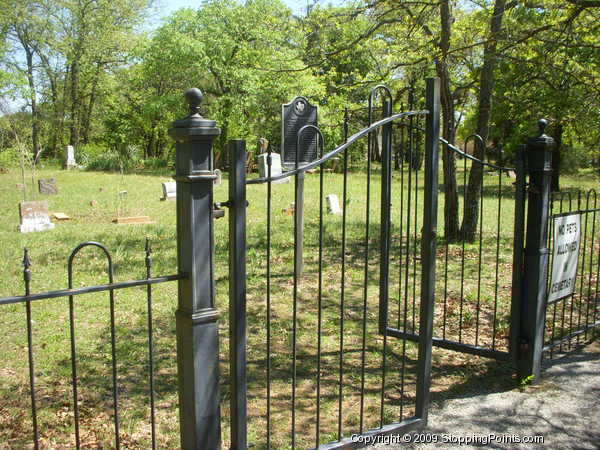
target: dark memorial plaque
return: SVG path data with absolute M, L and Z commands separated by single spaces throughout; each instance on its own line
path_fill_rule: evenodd
M 283 162 L 283 167 L 287 170 L 294 169 L 296 164 L 297 142 L 298 131 L 305 125 L 312 125 L 317 126 L 317 107 L 310 104 L 305 97 L 298 96 L 289 103 L 282 105 L 282 138 L 281 151 Z M 307 130 L 302 133 L 300 144 L 300 151 L 298 155 L 298 160 L 299 166 L 307 164 L 317 159 L 318 152 L 317 145 L 317 133 L 313 130 Z

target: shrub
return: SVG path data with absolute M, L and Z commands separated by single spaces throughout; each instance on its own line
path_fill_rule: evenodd
M 0 150 L 0 168 L 5 169 L 16 168 L 20 166 L 20 158 L 21 156 L 17 148 L 11 147 Z

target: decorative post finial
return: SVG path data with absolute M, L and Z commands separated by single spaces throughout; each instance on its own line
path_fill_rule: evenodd
M 184 96 L 189 106 L 190 116 L 200 116 L 199 109 L 203 99 L 203 95 L 199 88 L 191 88 L 185 91 Z
M 539 135 L 541 136 L 545 135 L 545 129 L 548 123 L 549 122 L 545 119 L 541 119 L 538 121 Z

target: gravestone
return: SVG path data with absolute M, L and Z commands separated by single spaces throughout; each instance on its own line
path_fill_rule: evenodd
M 175 180 L 170 182 L 162 182 L 163 197 L 159 200 L 163 201 L 168 200 L 175 200 L 176 198 L 176 184 Z
M 310 125 L 317 126 L 317 107 L 311 105 L 306 98 L 299 96 L 294 99 L 288 104 L 282 105 L 282 134 L 281 151 L 283 162 L 283 167 L 289 170 L 294 169 L 296 164 L 296 153 L 299 152 L 298 157 L 299 167 L 316 160 L 318 155 L 317 142 L 317 133 L 313 130 L 308 130 L 303 133 L 300 142 L 302 147 L 297 150 L 297 145 L 298 131 L 306 125 Z
M 55 178 L 48 178 L 46 179 L 39 179 L 38 182 L 39 193 L 46 195 L 57 195 L 58 193 L 56 182 Z
M 21 233 L 25 233 L 39 231 L 43 231 L 52 229 L 56 226 L 50 222 L 48 209 L 48 205 L 46 201 L 31 201 L 29 202 L 23 202 L 19 203 L 20 223 L 19 229 Z
M 220 186 L 222 182 L 222 174 L 221 170 L 215 168 L 214 173 L 217 177 L 214 181 L 214 185 L 216 186 Z
M 75 159 L 74 147 L 72 145 L 68 145 L 65 147 L 64 156 L 64 167 L 68 170 L 74 168 L 78 167 L 77 166 Z
M 335 194 L 330 194 L 326 196 L 326 197 L 329 213 L 332 214 L 338 215 L 342 213 L 342 211 L 340 207 L 339 200 L 338 196 Z
M 257 156 L 258 161 L 259 175 L 261 178 L 265 178 L 269 175 L 268 168 L 268 153 L 262 153 Z M 281 156 L 277 153 L 271 153 L 271 177 L 273 177 L 282 174 Z M 288 183 L 291 179 L 288 177 L 278 180 L 272 182 L 274 183 Z

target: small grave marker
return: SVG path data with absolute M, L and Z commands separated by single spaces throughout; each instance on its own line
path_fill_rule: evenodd
M 70 220 L 70 217 L 64 213 L 60 212 L 55 212 L 51 215 L 53 216 L 55 220 L 61 221 Z
M 58 190 L 56 184 L 56 180 L 53 178 L 49 178 L 45 179 L 38 179 L 38 185 L 39 193 L 45 195 L 58 195 Z
M 277 153 L 271 153 L 271 177 L 273 177 L 282 174 L 281 156 Z M 258 159 L 259 176 L 262 178 L 266 178 L 268 175 L 268 160 L 269 154 L 263 153 L 258 155 L 257 159 Z M 288 183 L 291 179 L 288 177 L 278 180 L 272 182 L 274 183 Z
M 507 173 L 508 177 L 511 179 L 516 179 L 516 175 L 515 171 L 509 170 Z
M 22 183 L 16 183 L 16 189 L 20 191 L 22 191 L 26 190 L 26 185 Z
M 216 186 L 220 186 L 222 182 L 222 174 L 221 170 L 215 168 L 214 173 L 217 177 L 214 181 L 214 185 Z
M 175 180 L 170 182 L 162 182 L 163 197 L 159 200 L 163 201 L 168 200 L 175 200 L 177 195 L 176 190 L 176 184 Z
M 55 228 L 54 224 L 50 222 L 48 210 L 48 205 L 46 201 L 31 201 L 29 202 L 23 202 L 19 203 L 20 221 L 20 225 L 19 229 L 21 233 L 24 233 L 49 230 Z
M 64 167 L 68 170 L 77 167 L 74 148 L 72 145 L 68 145 L 65 147 L 64 156 Z
M 338 215 L 342 213 L 342 211 L 340 207 L 339 200 L 338 196 L 335 194 L 330 194 L 326 196 L 326 197 L 328 208 L 330 214 Z

